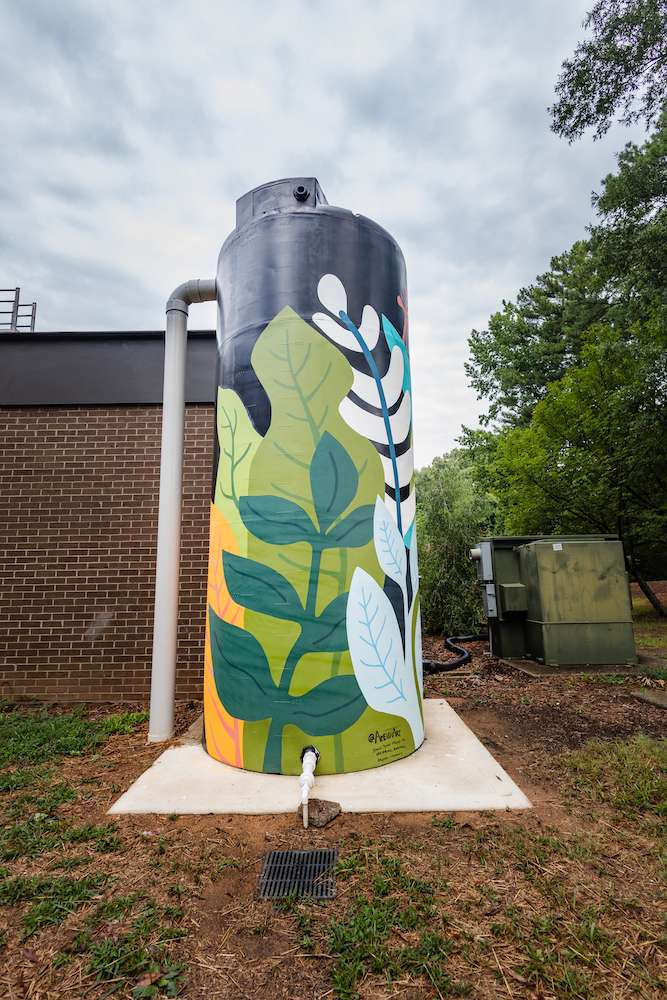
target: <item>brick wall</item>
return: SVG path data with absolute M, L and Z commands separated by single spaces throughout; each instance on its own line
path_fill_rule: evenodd
M 161 408 L 154 406 L 0 409 L 0 697 L 52 700 L 145 700 L 149 697 L 158 487 Z M 213 407 L 189 404 L 186 413 L 186 432 L 177 686 L 178 698 L 199 698 L 201 686 L 213 429 Z

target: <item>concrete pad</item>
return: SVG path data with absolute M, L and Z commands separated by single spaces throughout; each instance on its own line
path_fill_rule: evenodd
M 498 659 L 501 665 L 514 668 L 533 678 L 538 678 L 554 676 L 581 675 L 641 675 L 645 669 L 641 664 L 598 664 L 550 665 L 527 659 L 508 659 Z
M 379 768 L 346 774 L 317 776 L 312 796 L 339 802 L 344 812 L 412 812 L 528 809 L 532 804 L 445 700 L 427 699 L 424 703 L 426 738 L 424 745 L 411 756 Z M 184 743 L 165 751 L 111 808 L 109 813 L 212 814 L 270 814 L 295 812 L 299 799 L 298 779 L 292 776 L 272 775 L 240 770 L 212 760 L 199 743 Z
M 667 709 L 667 691 L 662 690 L 644 689 L 633 689 L 631 693 L 634 697 L 647 703 L 663 709 Z

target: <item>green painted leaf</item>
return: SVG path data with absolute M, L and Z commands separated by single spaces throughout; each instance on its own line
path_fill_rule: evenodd
M 354 548 L 366 545 L 373 538 L 373 525 L 374 505 L 369 504 L 360 507 L 353 511 L 326 534 L 322 542 L 324 548 Z
M 358 483 L 358 473 L 354 463 L 345 449 L 330 433 L 325 432 L 320 439 L 313 455 L 310 468 L 310 481 L 315 510 L 321 530 L 326 532 L 330 526 L 349 505 L 356 494 Z
M 233 717 L 252 722 L 263 720 L 271 716 L 276 695 L 276 691 L 266 656 L 262 647 L 252 634 L 223 620 L 209 607 L 210 634 L 213 671 L 217 693 L 224 707 Z
M 283 576 L 267 565 L 224 551 L 223 556 L 223 564 L 225 580 L 230 594 L 234 601 L 246 608 L 289 621 L 298 621 L 303 615 L 303 608 L 297 592 Z
M 346 623 L 346 611 L 348 594 L 346 592 L 337 596 L 322 612 L 317 618 L 304 622 L 300 643 L 310 652 L 338 652 L 345 651 L 348 647 Z
M 239 512 L 246 528 L 254 535 L 264 541 L 273 544 L 282 545 L 305 541 L 312 543 L 318 538 L 318 533 L 309 516 L 300 506 L 293 502 L 276 496 L 266 495 L 264 496 L 244 496 L 240 498 Z
M 220 510 L 232 512 L 238 503 L 238 497 L 249 492 L 248 483 L 253 457 L 262 439 L 253 426 L 245 406 L 240 398 L 232 389 L 219 387 L 218 391 L 217 408 L 217 432 L 220 451 L 218 461 L 215 491 L 215 502 Z
M 367 706 L 354 675 L 340 675 L 329 679 L 318 685 L 300 697 L 291 699 L 289 721 L 311 736 L 326 736 L 343 731 L 355 723 Z

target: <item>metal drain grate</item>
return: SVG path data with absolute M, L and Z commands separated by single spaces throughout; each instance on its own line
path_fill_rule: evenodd
M 266 899 L 281 899 L 291 895 L 300 896 L 309 896 L 319 899 L 330 899 L 335 897 L 335 874 L 334 870 L 338 853 L 336 848 L 300 851 L 296 850 L 272 851 L 265 857 L 262 871 L 258 882 L 259 897 Z

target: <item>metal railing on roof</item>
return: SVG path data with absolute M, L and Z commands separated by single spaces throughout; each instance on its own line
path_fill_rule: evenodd
M 12 292 L 12 298 L 0 298 L 0 331 L 5 330 L 18 332 L 23 331 L 34 332 L 37 306 L 36 302 L 29 304 L 20 302 L 20 287 L 0 289 L 0 296 Z M 5 320 L 5 316 L 10 317 Z

